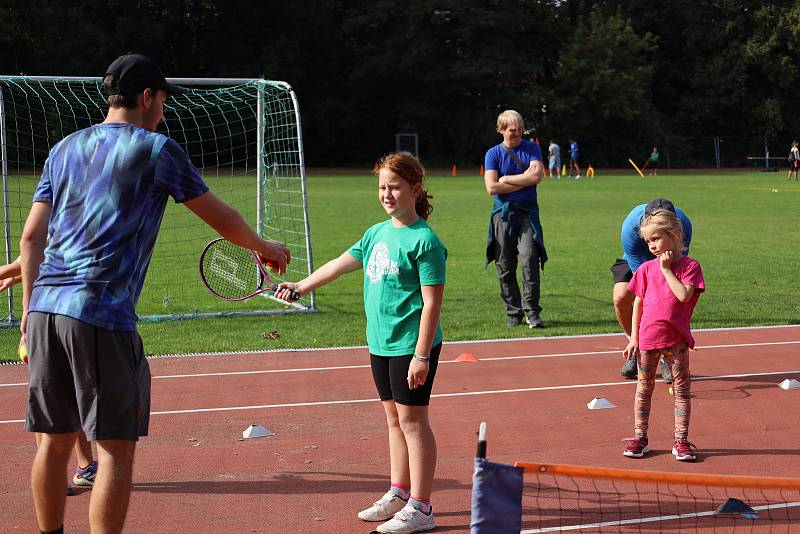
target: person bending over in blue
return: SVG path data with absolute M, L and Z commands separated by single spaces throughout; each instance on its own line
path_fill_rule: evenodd
M 688 254 L 689 245 L 692 237 L 692 224 L 687 215 L 681 210 L 675 207 L 671 201 L 661 198 L 657 198 L 648 203 L 635 206 L 628 214 L 623 222 L 621 232 L 621 242 L 623 250 L 623 257 L 617 259 L 610 269 L 612 274 L 614 283 L 612 296 L 616 317 L 626 336 L 630 340 L 632 323 L 632 307 L 635 296 L 627 287 L 628 283 L 632 278 L 639 266 L 655 257 L 649 250 L 648 246 L 639 234 L 639 225 L 644 216 L 665 209 L 676 213 L 683 226 L 684 254 Z M 626 361 L 620 372 L 623 377 L 631 379 L 637 378 L 637 366 L 635 357 L 630 357 Z M 661 363 L 662 377 L 666 383 L 672 383 L 672 376 L 669 367 L 662 358 Z

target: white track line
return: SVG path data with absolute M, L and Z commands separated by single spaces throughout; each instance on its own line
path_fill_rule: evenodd
M 555 340 L 618 337 L 622 337 L 623 333 L 604 333 L 602 334 L 587 334 L 551 336 L 469 340 L 453 341 L 446 344 L 458 345 L 487 344 L 501 344 L 525 342 L 543 342 Z M 203 356 L 246 355 L 251 355 L 269 353 L 278 353 L 334 351 L 361 349 L 367 349 L 367 345 L 356 345 L 358 346 L 322 347 L 287 349 L 274 349 L 251 351 L 174 354 L 156 355 L 155 358 L 175 358 L 191 356 Z M 794 328 L 800 328 L 800 325 L 767 325 L 765 326 L 754 326 L 696 329 L 691 330 L 695 332 L 721 332 L 751 330 L 760 330 Z
M 162 411 L 153 411 L 150 415 L 167 415 L 218 412 L 285 408 L 365 403 L 378 402 L 378 398 L 369 398 L 367 399 L 355 399 L 274 404 L 235 406 Z M 550 386 L 466 392 L 433 394 L 431 398 L 440 398 L 503 394 L 578 389 L 617 386 L 635 386 L 637 381 L 629 381 Z M 702 381 L 722 379 L 780 375 L 791 375 L 800 374 L 800 370 L 785 371 L 692 377 L 692 381 Z M 0 424 L 11 424 L 24 422 L 24 420 L 0 420 Z
M 148 358 L 153 359 L 183 358 L 201 356 L 264 355 L 262 354 L 337 351 L 360 349 L 367 349 L 367 345 L 358 345 L 355 346 L 319 347 L 268 349 L 239 351 L 217 352 L 202 352 L 175 354 L 159 354 L 149 355 Z M 452 345 L 461 344 L 465 345 L 476 344 L 500 344 L 526 342 L 544 342 L 552 340 L 621 337 L 623 333 L 605 333 L 601 334 L 587 334 L 552 336 L 467 340 L 454 341 L 447 343 Z M 718 332 L 796 328 L 800 328 L 800 325 L 771 325 L 698 329 L 693 329 L 693 332 Z M 0 366 L 7 365 L 11 366 L 22 365 L 22 362 L 0 362 Z
M 238 376 L 316 371 L 327 371 L 361 369 L 369 368 L 369 365 L 351 365 L 347 366 L 336 366 L 281 369 L 242 371 L 165 375 L 153 376 L 153 380 L 233 376 Z M 481 357 L 480 362 L 489 362 L 515 360 L 555 358 L 560 357 L 599 356 L 613 354 L 620 354 L 621 350 L 609 350 L 607 351 L 573 352 L 513 356 Z M 800 344 L 800 341 L 766 342 L 718 345 L 696 346 L 698 350 L 720 349 L 765 346 Z M 0 387 L 15 387 L 28 386 L 27 382 L 23 383 L 12 383 L 0 384 Z M 439 361 L 439 364 L 460 363 L 453 360 Z
M 548 532 L 570 531 L 574 530 L 593 529 L 612 526 L 617 526 L 655 522 L 676 520 L 688 518 L 710 516 L 717 515 L 714 511 L 701 512 L 678 514 L 612 521 L 552 527 L 547 527 L 538 529 L 522 530 L 519 534 L 536 534 Z M 797 507 L 800 506 L 800 502 L 783 503 L 753 507 L 755 511 Z

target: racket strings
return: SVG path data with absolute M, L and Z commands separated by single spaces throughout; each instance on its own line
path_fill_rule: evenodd
M 263 275 L 258 267 L 255 259 L 249 251 L 225 240 L 219 240 L 214 242 L 206 249 L 201 260 L 201 268 L 205 282 L 211 290 L 223 298 L 239 298 L 247 296 L 261 289 L 263 281 Z

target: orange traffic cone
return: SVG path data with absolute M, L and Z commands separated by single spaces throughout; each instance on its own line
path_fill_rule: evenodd
M 485 170 L 483 165 L 480 166 L 480 171 L 479 171 L 481 176 L 484 176 Z
M 457 174 L 457 168 L 455 164 L 453 164 L 451 174 L 452 176 L 456 176 Z

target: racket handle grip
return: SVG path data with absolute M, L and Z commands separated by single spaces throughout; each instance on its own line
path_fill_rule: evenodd
M 294 302 L 300 299 L 302 296 L 301 292 L 300 292 L 296 290 L 292 290 L 290 294 L 290 302 Z M 274 284 L 270 287 L 273 292 L 277 292 L 278 288 L 278 284 Z

